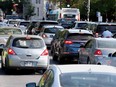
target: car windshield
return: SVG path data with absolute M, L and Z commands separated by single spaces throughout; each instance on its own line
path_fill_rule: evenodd
M 61 85 L 63 87 L 116 87 L 116 81 L 115 83 L 116 79 L 116 75 L 113 74 L 109 74 L 105 73 L 107 74 L 101 73 L 86 73 L 82 72 L 80 73 L 64 73 L 60 75 L 60 79 Z
M 114 41 L 109 40 L 111 41 L 100 41 L 102 40 L 98 41 L 98 47 L 101 48 L 116 48 L 116 40 Z M 111 43 L 112 43 L 112 44 L 111 45 Z
M 4 28 L 2 29 L 0 29 L 0 35 L 7 35 L 18 34 L 22 34 L 21 30 L 20 29 L 16 29 L 10 28 L 12 29 L 8 28 L 10 29 Z
M 14 47 L 23 48 L 35 48 L 35 49 L 43 47 L 44 45 L 42 40 L 37 38 L 16 38 L 15 40 L 14 38 L 13 45 Z
M 85 33 L 80 34 L 74 33 L 76 34 L 70 34 L 68 35 L 68 39 L 75 40 L 88 40 L 93 38 L 93 35 L 89 34 L 83 34 Z
M 51 28 L 46 28 L 44 32 L 47 33 L 55 33 L 57 30 L 62 29 L 64 28 L 53 27 Z
M 106 30 L 104 29 L 107 29 L 113 33 L 115 33 L 116 31 L 116 25 L 98 25 L 98 27 L 96 31 L 98 33 L 102 33 L 102 32 Z

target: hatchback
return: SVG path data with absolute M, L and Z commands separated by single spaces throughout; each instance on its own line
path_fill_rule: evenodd
M 79 63 L 83 63 L 86 64 L 84 63 L 93 64 L 97 64 L 104 65 L 102 64 L 109 65 L 111 64 L 111 59 L 108 57 L 109 53 L 113 53 L 116 52 L 116 39 L 112 38 L 95 38 L 90 40 L 83 46 L 81 46 L 81 47 L 78 53 L 79 53 L 79 60 L 78 58 L 79 62 Z
M 86 65 L 82 64 L 84 65 L 54 65 L 50 66 L 48 70 L 43 74 L 37 85 L 36 84 L 35 82 L 31 82 L 26 84 L 26 87 L 116 87 L 116 68 L 112 66 L 100 65 Z
M 32 35 L 11 35 L 8 40 L 4 49 L 3 50 L 1 58 L 1 63 L 2 69 L 8 70 L 13 69 L 33 69 L 38 70 L 40 69 L 45 71 L 49 65 L 49 54 L 46 46 L 44 41 L 41 37 Z
M 65 29 L 61 26 L 59 25 L 47 25 L 43 26 L 39 34 L 39 36 L 40 36 L 44 39 L 45 43 L 47 46 L 47 47 L 51 47 L 51 42 L 56 32 L 61 29 Z

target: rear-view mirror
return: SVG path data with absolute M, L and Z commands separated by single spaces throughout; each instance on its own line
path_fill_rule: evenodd
M 36 87 L 36 83 L 34 82 L 30 83 L 28 83 L 27 82 L 26 87 Z

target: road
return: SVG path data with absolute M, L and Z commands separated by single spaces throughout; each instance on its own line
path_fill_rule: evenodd
M 5 72 L 1 70 L 1 61 L 0 64 L 0 87 L 27 87 L 25 86 L 26 84 L 26 83 L 30 82 L 34 82 L 38 83 L 39 79 L 40 81 L 41 74 L 33 72 L 24 71 L 20 71 L 14 72 L 14 73 L 9 75 L 5 74 Z M 50 55 L 50 64 L 58 64 L 56 63 L 53 61 L 52 62 L 52 58 Z

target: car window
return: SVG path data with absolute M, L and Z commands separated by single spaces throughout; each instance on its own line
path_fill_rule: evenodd
M 38 86 L 41 87 L 46 87 L 45 84 L 47 79 L 48 79 L 50 71 L 48 69 L 42 76 L 39 82 Z
M 116 25 L 98 25 L 97 28 L 96 32 L 98 33 L 102 33 L 102 32 L 106 30 L 104 29 L 107 29 L 113 33 L 115 33 L 116 31 Z
M 116 78 L 116 75 L 101 73 L 86 73 L 80 72 L 82 73 L 64 73 L 60 75 L 60 77 L 61 87 L 116 87 L 116 81 L 115 83 Z
M 74 33 L 76 34 L 70 34 L 68 35 L 68 39 L 75 40 L 88 40 L 93 38 L 93 35 L 89 34 L 80 34 Z
M 116 48 L 116 41 L 100 41 L 102 40 L 98 41 L 98 47 L 101 48 Z
M 47 33 L 54 33 L 59 29 L 64 29 L 62 28 L 52 27 L 54 28 L 45 28 L 44 32 Z
M 43 43 L 43 41 L 41 39 L 35 38 L 28 39 L 24 38 L 17 38 L 13 40 L 13 45 L 14 47 L 23 48 L 36 48 L 34 49 L 39 48 L 40 48 L 44 46 Z
M 4 28 L 2 29 L 0 29 L 0 35 L 7 35 L 18 34 L 22 34 L 21 30 L 20 29 L 16 29 L 10 28 L 12 29 L 8 28 L 10 29 Z

